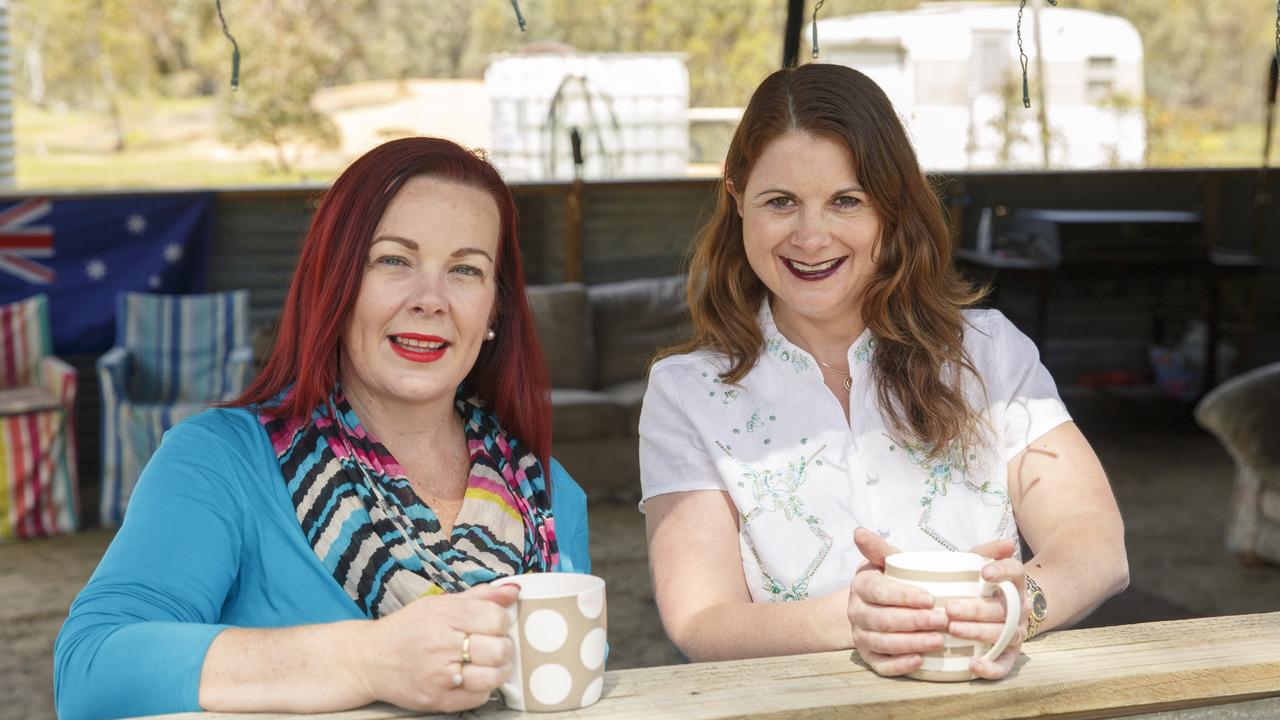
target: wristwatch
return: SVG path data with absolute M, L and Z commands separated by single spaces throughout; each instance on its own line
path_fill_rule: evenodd
M 1033 638 L 1038 632 L 1039 627 L 1047 615 L 1047 601 L 1044 593 L 1030 575 L 1025 575 L 1025 585 L 1031 606 L 1028 619 L 1027 640 Z

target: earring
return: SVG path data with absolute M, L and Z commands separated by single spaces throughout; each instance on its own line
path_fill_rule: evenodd
M 491 327 L 486 334 L 486 340 L 490 341 L 496 339 L 496 332 Z

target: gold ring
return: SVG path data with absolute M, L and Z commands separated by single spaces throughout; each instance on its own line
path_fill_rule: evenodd
M 471 663 L 470 646 L 471 637 L 470 633 L 465 633 L 462 644 L 461 664 L 464 665 Z

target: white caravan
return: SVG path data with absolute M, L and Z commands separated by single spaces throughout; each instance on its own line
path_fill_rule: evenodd
M 847 65 L 872 77 L 885 91 L 909 127 L 923 167 L 934 170 L 1005 167 L 1025 168 L 1042 166 L 1036 71 L 1036 43 L 1030 2 L 1023 16 L 1022 35 L 1031 74 L 1031 109 L 1023 108 L 1021 72 L 1016 34 L 1018 3 L 948 3 L 928 3 L 911 11 L 870 13 L 818 19 L 819 61 Z M 1050 166 L 1056 168 L 1092 168 L 1142 165 L 1145 151 L 1145 127 L 1140 109 L 1143 92 L 1143 45 L 1136 28 L 1124 18 L 1063 7 L 1040 8 L 1040 35 L 1043 47 L 1045 105 L 1050 132 Z M 805 27 L 803 53 L 807 56 L 812 27 Z

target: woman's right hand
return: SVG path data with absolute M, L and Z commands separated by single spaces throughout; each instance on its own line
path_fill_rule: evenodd
M 483 584 L 460 593 L 422 597 L 394 613 L 370 623 L 361 623 L 363 632 L 358 633 L 359 648 L 338 648 L 338 652 L 350 652 L 357 662 L 352 672 L 371 700 L 385 701 L 406 709 L 442 712 L 455 712 L 476 708 L 488 701 L 490 693 L 510 678 L 514 646 L 507 634 L 511 621 L 506 608 L 515 603 L 520 589 L 514 585 L 492 586 Z M 469 634 L 470 662 L 464 666 L 461 661 L 464 638 Z M 451 681 L 456 674 L 464 681 L 457 687 Z
M 874 671 L 883 676 L 898 676 L 910 674 L 923 664 L 923 654 L 943 649 L 943 634 L 949 622 L 945 609 L 934 609 L 934 599 L 927 591 L 889 579 L 884 573 L 884 558 L 898 551 L 877 534 L 864 528 L 856 528 L 854 535 L 855 542 L 865 560 L 854 576 L 849 597 L 848 614 L 854 645 L 860 656 Z

